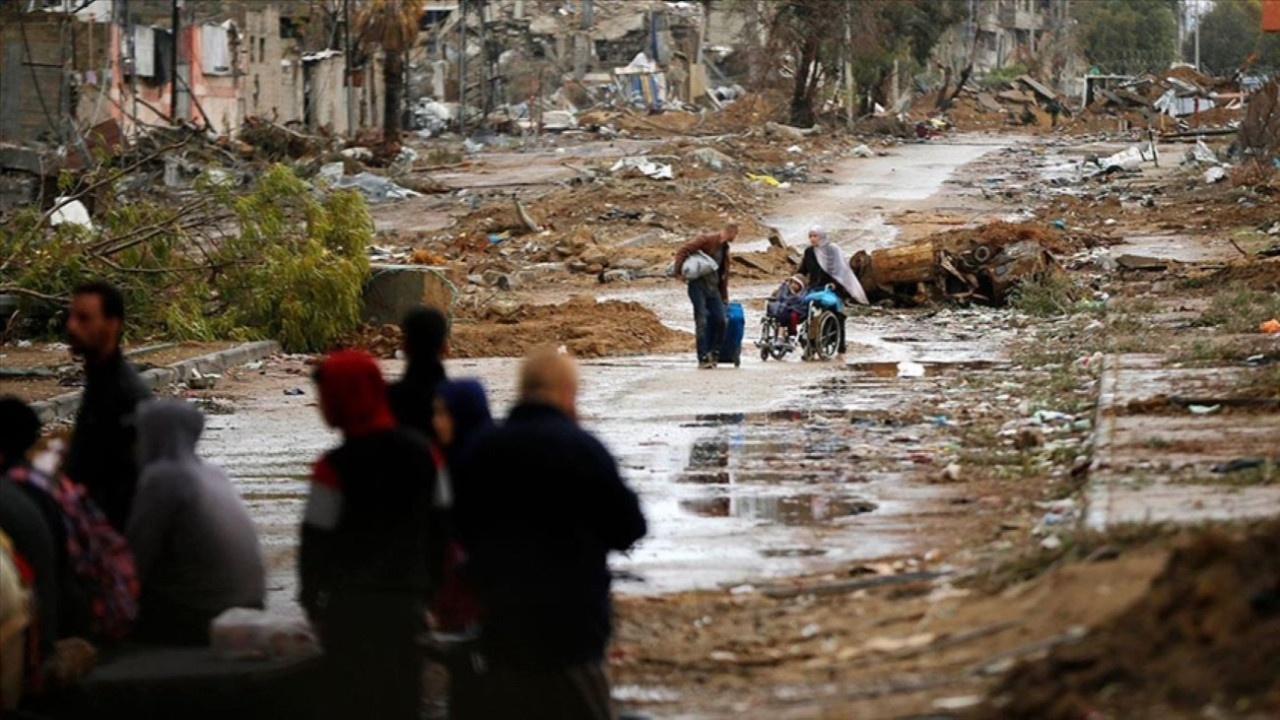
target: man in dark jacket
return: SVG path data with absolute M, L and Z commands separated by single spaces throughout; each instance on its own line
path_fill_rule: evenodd
M 423 655 L 417 640 L 423 631 L 426 605 L 432 581 L 430 570 L 432 502 L 437 479 L 436 466 L 427 444 L 419 434 L 397 426 L 386 401 L 386 385 L 373 358 L 359 351 L 340 351 L 327 356 L 317 372 L 321 411 L 327 424 L 342 431 L 343 443 L 323 456 L 315 465 L 303 521 L 299 559 L 300 601 L 320 635 L 330 679 L 329 716 L 337 718 L 416 718 L 420 715 Z
M 611 632 L 609 550 L 626 550 L 648 531 L 636 495 L 621 481 L 615 461 L 596 438 L 576 424 L 577 369 L 571 358 L 550 350 L 531 355 L 521 368 L 520 401 L 504 425 L 478 440 L 457 469 L 456 509 L 459 534 L 470 556 L 470 569 L 481 598 L 483 628 L 481 642 L 489 670 L 478 680 L 483 696 L 476 716 L 595 720 L 614 717 L 602 662 Z
M 682 246 L 677 252 L 674 259 L 675 274 L 678 279 L 687 282 L 689 296 L 693 306 L 696 335 L 696 349 L 700 368 L 714 368 L 724 335 L 726 322 L 726 306 L 728 302 L 729 245 L 737 237 L 738 229 L 737 223 L 729 222 L 722 231 L 703 234 Z M 683 265 L 690 256 L 698 252 L 704 253 L 716 263 L 716 270 L 700 277 L 690 278 L 685 277 Z
M 124 360 L 120 347 L 125 315 L 123 297 L 117 289 L 105 282 L 90 282 L 74 289 L 67 325 L 68 340 L 73 352 L 85 360 L 85 387 L 63 471 L 74 481 L 83 485 L 117 531 L 125 531 L 138 474 L 134 450 L 135 433 L 134 420 L 136 405 L 151 395 L 133 368 Z
M 406 368 L 402 379 L 388 387 L 388 394 L 391 410 L 400 424 L 418 432 L 425 438 L 431 439 L 435 436 L 432 421 L 436 385 L 446 379 L 443 358 L 448 354 L 448 321 L 444 314 L 433 308 L 421 307 L 408 312 L 401 325 Z

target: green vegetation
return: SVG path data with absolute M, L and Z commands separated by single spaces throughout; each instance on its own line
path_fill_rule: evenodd
M 1070 314 L 1074 308 L 1078 290 L 1068 275 L 1062 272 L 1049 272 L 1040 277 L 1022 282 L 1013 292 L 1009 300 L 1009 305 L 1022 312 L 1039 317 L 1050 317 Z
M 1274 68 L 1280 65 L 1280 37 L 1263 33 L 1261 29 L 1262 0 L 1217 0 L 1210 11 L 1201 19 L 1200 46 L 1202 66 L 1208 71 L 1220 75 L 1231 75 L 1244 64 L 1251 53 L 1259 53 L 1257 65 L 1263 68 Z M 1188 58 L 1194 55 L 1194 37 L 1188 37 L 1184 53 Z
M 1028 67 L 1020 63 L 1014 63 L 993 69 L 980 79 L 977 83 L 984 88 L 997 88 L 1008 84 L 1017 78 L 1028 73 Z
M 241 193 L 208 184 L 199 185 L 202 197 L 178 208 L 148 200 L 127 199 L 123 193 L 103 193 L 94 230 L 68 225 L 50 228 L 34 210 L 21 213 L 0 232 L 0 289 L 61 302 L 80 281 L 103 277 L 123 289 L 129 308 L 129 332 L 138 335 L 162 334 L 170 339 L 276 339 L 289 351 L 320 351 L 358 324 L 362 285 L 368 273 L 367 248 L 374 232 L 363 198 L 351 191 L 332 192 L 318 200 L 309 185 L 283 166 L 274 166 L 260 176 L 251 191 Z
M 1199 317 L 1198 324 L 1206 326 L 1215 326 L 1232 333 L 1256 333 L 1261 323 L 1274 318 L 1280 318 L 1280 294 L 1252 290 L 1243 284 L 1235 284 L 1214 295 L 1209 306 Z
M 1163 71 L 1177 56 L 1177 0 L 1089 0 L 1071 4 L 1077 24 L 1077 37 L 1088 60 L 1104 72 L 1129 74 L 1147 71 Z

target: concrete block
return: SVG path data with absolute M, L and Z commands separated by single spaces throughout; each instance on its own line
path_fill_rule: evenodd
M 434 307 L 449 315 L 457 293 L 456 287 L 448 280 L 446 268 L 415 265 L 372 265 L 371 275 L 364 288 L 362 319 L 371 324 L 398 324 L 407 312 L 419 306 Z

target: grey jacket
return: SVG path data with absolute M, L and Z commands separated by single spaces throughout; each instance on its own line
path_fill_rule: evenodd
M 126 535 L 134 554 L 141 590 L 140 623 L 145 625 L 150 617 L 211 619 L 230 607 L 263 607 L 265 595 L 265 567 L 253 522 L 226 473 L 196 457 L 195 447 L 203 428 L 203 414 L 186 403 L 170 400 L 154 400 L 138 406 L 138 456 L 141 472 Z

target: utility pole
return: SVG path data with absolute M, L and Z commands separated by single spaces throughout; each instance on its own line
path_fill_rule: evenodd
M 171 16 L 172 40 L 170 49 L 171 91 L 169 114 L 172 122 L 176 123 L 178 118 L 178 94 L 179 90 L 178 79 L 178 45 L 180 41 L 180 11 L 183 0 L 171 0 Z
M 350 35 L 350 23 L 349 0 L 343 0 L 344 87 L 346 99 L 347 132 L 354 135 L 355 129 L 354 107 L 352 100 L 352 61 Z
M 1201 35 L 1200 30 L 1202 16 L 1200 3 L 1197 0 L 1196 7 L 1196 12 L 1194 32 L 1195 50 L 1194 66 L 1198 72 L 1201 68 L 1201 46 L 1200 39 Z
M 461 137 L 466 138 L 466 51 L 466 26 L 467 0 L 459 0 L 459 91 L 458 95 L 459 107 L 458 114 L 459 130 Z

